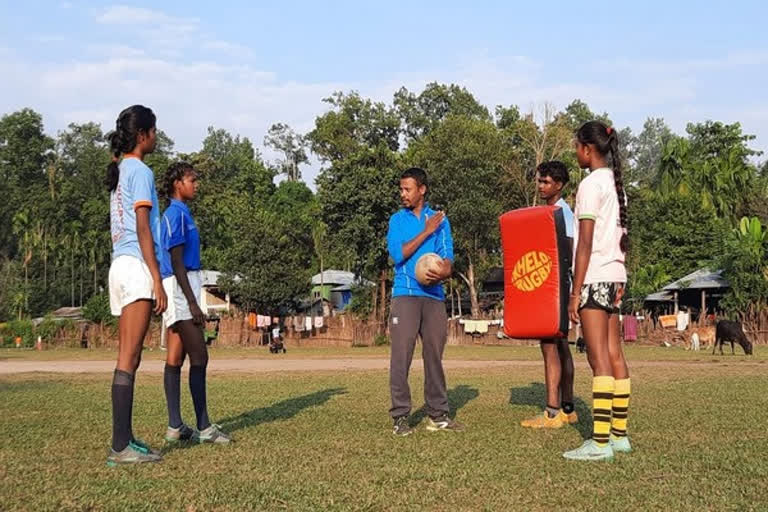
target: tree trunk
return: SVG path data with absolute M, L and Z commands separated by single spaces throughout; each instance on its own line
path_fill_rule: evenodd
M 81 257 L 79 268 L 80 286 L 80 297 L 79 306 L 82 307 L 83 305 L 84 286 L 83 271 L 83 261 Z
M 75 307 L 75 287 L 74 264 L 74 249 L 71 250 L 70 272 L 71 284 L 70 282 L 71 294 L 71 307 Z
M 44 231 L 43 238 L 43 253 L 44 273 L 44 292 L 47 291 L 47 232 Z
M 462 315 L 462 310 L 461 297 L 460 292 L 458 286 L 455 290 L 458 306 L 458 312 L 460 318 Z
M 378 283 L 374 285 L 372 292 L 372 312 L 374 328 L 373 332 L 375 337 L 377 330 L 375 326 L 378 324 Z M 370 321 L 368 323 L 370 326 Z M 370 341 L 373 342 L 373 340 Z
M 480 316 L 479 304 L 476 286 L 475 282 L 474 267 L 473 263 L 470 261 L 468 269 L 469 288 L 471 307 L 471 312 L 472 318 L 479 318 Z
M 458 273 L 460 277 L 464 280 L 467 285 L 470 294 L 471 314 L 472 318 L 479 318 L 480 314 L 478 297 L 475 283 L 474 266 L 470 259 L 467 273 L 466 275 L 462 273 Z
M 378 330 L 377 328 L 379 334 L 384 334 L 386 329 L 387 316 L 387 312 L 386 283 L 387 274 L 386 270 L 382 270 L 380 276 L 380 318 L 378 324 Z

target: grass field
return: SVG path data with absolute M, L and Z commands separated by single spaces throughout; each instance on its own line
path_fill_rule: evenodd
M 576 386 L 581 424 L 556 431 L 527 431 L 518 426 L 520 420 L 538 411 L 544 400 L 541 367 L 454 371 L 448 374 L 450 403 L 468 429 L 465 433 L 426 432 L 421 411 L 416 410 L 417 432 L 408 438 L 396 438 L 389 432 L 387 372 L 331 372 L 224 376 L 217 374 L 208 382 L 211 416 L 238 439 L 232 446 L 183 446 L 167 449 L 162 464 L 107 469 L 105 461 L 110 434 L 109 375 L 66 375 L 24 374 L 0 378 L 0 510 L 411 510 L 586 510 L 768 510 L 768 423 L 767 366 L 764 358 L 720 357 L 678 351 L 682 359 L 707 361 L 700 364 L 642 366 L 634 370 L 629 432 L 636 450 L 609 463 L 581 463 L 562 460 L 560 452 L 577 446 L 589 432 L 589 376 L 581 370 Z M 161 375 L 138 375 L 134 425 L 136 434 L 159 448 L 166 421 Z M 482 347 L 450 347 L 448 357 L 538 358 L 538 348 Z M 638 347 L 629 350 L 631 360 L 661 360 L 672 352 Z M 422 404 L 421 372 L 414 372 L 411 379 L 416 407 Z M 185 420 L 194 419 L 186 388 L 182 398 Z M 375 348 L 367 356 L 385 357 L 387 348 Z M 318 354 L 296 351 L 287 355 L 313 357 Z M 337 351 L 332 357 L 347 357 L 347 351 Z M 216 350 L 212 357 L 224 357 L 225 350 Z

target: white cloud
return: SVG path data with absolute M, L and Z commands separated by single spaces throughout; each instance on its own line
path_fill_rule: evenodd
M 155 25 L 172 26 L 174 25 L 182 27 L 186 30 L 196 30 L 199 26 L 199 20 L 195 18 L 176 17 L 168 15 L 164 12 L 151 9 L 122 5 L 116 5 L 105 8 L 96 17 L 96 21 L 103 24 L 122 25 Z
M 648 116 L 664 117 L 673 129 L 683 131 L 686 122 L 711 118 L 743 122 L 745 131 L 759 135 L 755 147 L 768 150 L 768 100 L 760 95 L 747 99 L 732 93 L 729 106 L 709 107 L 700 97 L 720 93 L 711 77 L 754 71 L 755 62 L 768 62 L 765 54 L 726 56 L 705 61 L 658 61 L 627 59 L 597 62 L 586 69 L 568 67 L 582 64 L 565 62 L 548 63 L 524 56 L 492 57 L 487 53 L 460 55 L 451 69 L 436 68 L 394 73 L 386 81 L 291 81 L 255 65 L 252 59 L 236 59 L 236 65 L 216 57 L 242 55 L 251 50 L 234 42 L 203 34 L 204 29 L 196 18 L 177 18 L 156 10 L 115 5 L 101 11 L 95 20 L 115 27 L 109 42 L 90 41 L 81 54 L 68 61 L 45 62 L 28 59 L 21 51 L 0 47 L 4 65 L 4 80 L 0 82 L 0 112 L 8 112 L 29 106 L 42 113 L 49 133 L 65 128 L 70 122 L 100 121 L 105 131 L 111 129 L 118 112 L 127 105 L 141 103 L 152 107 L 158 116 L 158 125 L 175 140 L 178 151 L 187 152 L 198 150 L 210 124 L 250 138 L 258 148 L 270 124 L 283 121 L 302 133 L 312 129 L 315 118 L 329 108 L 321 100 L 335 91 L 357 90 L 364 96 L 389 103 L 402 85 L 417 93 L 429 82 L 455 83 L 465 86 L 491 110 L 498 104 L 517 104 L 524 110 L 547 101 L 561 109 L 577 97 L 587 102 L 594 111 L 608 111 L 618 126 L 630 125 L 637 133 Z M 312 182 L 317 173 L 317 166 L 304 170 L 305 180 Z M 146 37 L 133 37 L 135 24 L 143 25 Z M 268 159 L 275 157 L 267 150 L 260 148 Z M 201 59 L 199 49 L 204 49 L 207 60 Z

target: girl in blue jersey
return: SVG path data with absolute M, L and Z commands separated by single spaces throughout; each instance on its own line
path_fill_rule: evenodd
M 113 158 L 107 169 L 106 184 L 110 192 L 110 215 L 113 250 L 109 276 L 110 305 L 112 314 L 119 317 L 119 352 L 112 385 L 113 430 L 111 451 L 106 462 L 110 465 L 161 461 L 161 456 L 132 435 L 132 411 L 135 373 L 139 366 L 143 342 L 153 312 L 159 314 L 165 311 L 167 299 L 162 284 L 157 257 L 158 249 L 159 208 L 152 170 L 142 162 L 144 157 L 154 151 L 156 143 L 156 118 L 151 109 L 140 105 L 134 105 L 123 110 L 118 117 L 115 130 L 107 136 Z
M 168 297 L 168 307 L 163 316 L 165 324 L 168 328 L 167 358 L 164 374 L 164 385 L 168 408 L 169 422 L 165 437 L 170 442 L 192 439 L 202 442 L 219 443 L 229 443 L 232 439 L 208 419 L 206 393 L 206 372 L 208 356 L 203 333 L 205 315 L 200 306 L 202 286 L 199 233 L 186 202 L 195 198 L 198 186 L 198 175 L 189 163 L 177 162 L 170 165 L 165 176 L 164 187 L 170 203 L 163 216 L 161 223 L 161 236 L 162 254 L 160 267 L 164 287 Z M 197 419 L 197 432 L 184 424 L 180 412 L 180 375 L 185 355 L 190 358 L 189 387 Z

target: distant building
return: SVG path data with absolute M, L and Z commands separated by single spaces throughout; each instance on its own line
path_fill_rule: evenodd
M 334 309 L 339 310 L 343 310 L 349 304 L 352 294 L 352 288 L 357 285 L 371 286 L 374 284 L 357 276 L 352 272 L 330 269 L 317 274 L 311 278 L 311 298 L 312 304 L 320 299 L 324 299 L 329 302 Z

